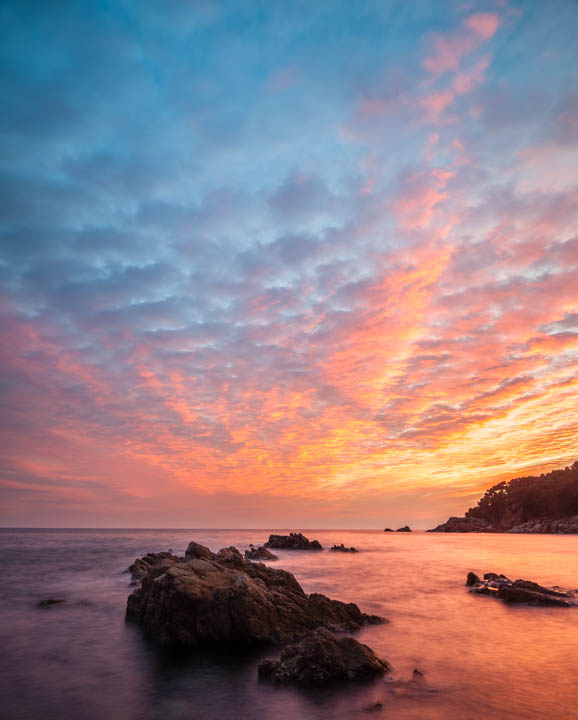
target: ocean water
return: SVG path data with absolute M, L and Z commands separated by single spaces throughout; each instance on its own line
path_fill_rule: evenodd
M 125 623 L 124 614 L 129 578 L 123 571 L 140 554 L 170 549 L 181 555 L 191 539 L 217 550 L 231 544 L 243 549 L 266 541 L 269 531 L 162 530 L 5 530 L 0 530 L 0 717 L 4 720 L 185 720 L 318 720 L 372 717 L 400 720 L 527 720 L 536 718 L 558 720 L 578 717 L 578 609 L 509 607 L 491 598 L 469 594 L 463 584 L 468 571 L 493 572 L 578 589 L 578 540 L 577 536 L 400 534 L 371 531 L 306 531 L 327 547 L 337 542 L 358 547 L 359 554 L 280 551 L 276 565 L 294 573 L 307 592 L 321 592 L 339 600 L 356 602 L 364 611 L 384 615 L 390 623 L 366 628 L 355 635 L 394 665 L 392 676 L 366 684 L 320 690 L 272 687 L 258 681 L 256 667 L 261 658 L 275 656 L 278 650 L 231 651 L 168 653 L 149 643 L 136 625 Z M 65 604 L 41 609 L 38 602 L 47 598 L 66 598 Z M 415 667 L 424 674 L 418 681 L 411 679 Z M 383 707 L 369 713 L 366 706 L 379 702 Z

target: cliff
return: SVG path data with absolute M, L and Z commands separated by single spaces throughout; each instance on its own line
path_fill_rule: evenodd
M 572 466 L 537 476 L 523 477 L 501 482 L 487 490 L 476 506 L 468 510 L 463 517 L 453 517 L 428 532 L 498 532 L 521 533 L 578 533 L 578 460 Z

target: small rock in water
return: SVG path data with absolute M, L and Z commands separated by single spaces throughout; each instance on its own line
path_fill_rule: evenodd
M 288 535 L 281 535 L 271 534 L 267 543 L 263 547 L 276 549 L 297 550 L 323 550 L 322 545 L 316 540 L 311 541 L 301 533 L 291 533 Z
M 62 604 L 67 602 L 66 599 L 59 599 L 50 598 L 42 600 L 38 603 L 38 607 L 47 607 L 55 605 Z
M 359 551 L 354 547 L 347 547 L 342 543 L 339 545 L 336 544 L 330 548 L 331 551 L 348 552 L 355 553 Z
M 491 572 L 483 574 L 485 579 L 481 580 L 478 576 L 471 572 L 467 576 L 466 585 L 470 587 L 470 592 L 486 595 L 491 595 L 508 603 L 515 603 L 544 606 L 567 607 L 577 606 L 575 595 L 572 591 L 557 588 L 548 588 L 531 581 L 520 579 L 513 581 L 504 575 Z
M 263 546 L 255 548 L 252 544 L 249 549 L 245 551 L 244 555 L 246 559 L 253 560 L 277 560 L 279 557 L 270 552 L 267 548 Z
M 259 678 L 283 684 L 293 683 L 303 685 L 326 684 L 351 680 L 369 679 L 386 673 L 391 669 L 388 662 L 380 658 L 368 647 L 349 637 L 339 638 L 325 628 L 321 628 L 309 634 L 299 644 L 287 646 L 282 652 L 279 660 L 265 660 L 258 665 Z
M 398 528 L 396 532 L 412 532 L 410 527 L 407 525 L 399 528 Z
M 394 531 L 390 528 L 386 528 L 385 527 L 384 532 L 392 532 Z

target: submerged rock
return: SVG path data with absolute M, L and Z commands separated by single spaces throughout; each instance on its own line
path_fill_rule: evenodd
M 355 553 L 359 551 L 354 547 L 347 547 L 342 543 L 339 545 L 335 544 L 329 549 L 332 551 L 346 552 Z
M 184 559 L 170 555 L 154 557 L 141 581 L 141 586 L 127 598 L 127 617 L 136 619 L 151 638 L 160 643 L 190 646 L 229 644 L 248 645 L 292 640 L 320 627 L 351 631 L 358 629 L 363 625 L 384 622 L 383 618 L 362 613 L 356 604 L 337 601 L 320 594 L 307 595 L 291 573 L 244 559 L 236 548 L 227 548 L 216 554 L 196 543 L 190 544 Z
M 396 532 L 412 532 L 410 527 L 406 525 L 407 526 L 405 526 L 398 528 Z
M 277 560 L 279 557 L 272 553 L 266 548 L 266 547 L 262 546 L 258 548 L 252 547 L 246 550 L 245 551 L 245 558 L 253 561 L 258 560 Z
M 67 602 L 66 599 L 61 599 L 47 598 L 49 599 L 45 599 L 38 602 L 38 607 L 49 607 L 51 606 L 63 604 Z
M 557 587 L 551 588 L 545 587 L 531 581 L 520 579 L 513 581 L 503 575 L 490 572 L 485 574 L 483 580 L 471 572 L 467 576 L 466 585 L 470 587 L 470 592 L 486 595 L 490 595 L 509 603 L 515 603 L 544 606 L 570 607 L 578 605 L 576 601 L 574 592 Z
M 281 535 L 271 534 L 268 541 L 264 547 L 276 549 L 295 550 L 323 550 L 322 545 L 316 540 L 311 541 L 301 533 L 291 533 L 288 535 Z
M 391 668 L 388 662 L 380 658 L 367 646 L 349 637 L 339 638 L 324 627 L 307 635 L 299 644 L 287 646 L 282 652 L 279 660 L 265 660 L 258 665 L 259 678 L 283 684 L 292 683 L 305 685 L 324 684 L 353 680 L 370 679 L 388 672 Z

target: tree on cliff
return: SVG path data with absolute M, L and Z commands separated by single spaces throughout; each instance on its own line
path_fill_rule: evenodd
M 483 519 L 493 523 L 515 515 L 521 523 L 540 518 L 562 518 L 578 514 L 578 460 L 572 466 L 537 476 L 531 476 L 512 479 L 508 482 L 503 481 L 488 489 L 475 507 L 468 509 L 465 517 Z

